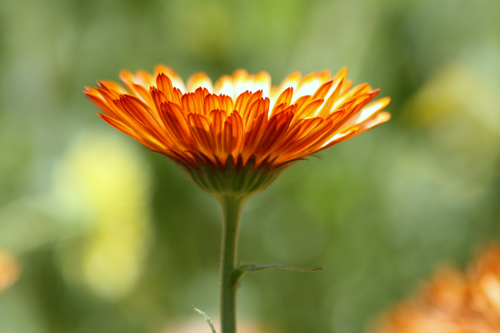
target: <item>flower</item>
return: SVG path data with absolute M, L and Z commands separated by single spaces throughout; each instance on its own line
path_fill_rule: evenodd
M 474 332 L 491 333 L 500 331 L 500 246 L 492 243 L 470 266 L 465 274 L 455 269 L 448 268 L 439 270 L 419 294 L 410 301 L 404 302 L 382 319 L 375 328 L 373 332 L 388 333 L 415 333 L 419 332 L 436 333 L 459 333 Z
M 135 75 L 127 71 L 121 73 L 120 78 L 128 91 L 113 81 L 99 81 L 99 86 L 95 88 L 86 87 L 85 93 L 104 113 L 98 114 L 104 121 L 153 150 L 167 156 L 176 162 L 200 188 L 213 195 L 228 193 L 246 195 L 256 193 L 269 185 L 285 167 L 296 161 L 353 137 L 388 120 L 391 114 L 381 111 L 391 100 L 386 98 L 371 102 L 379 92 L 364 84 L 352 88 L 352 82 L 346 79 L 347 69 L 343 69 L 333 77 L 326 71 L 310 74 L 301 79 L 300 73 L 293 73 L 284 80 L 279 87 L 272 87 L 269 73 L 263 72 L 252 76 L 243 70 L 236 70 L 232 76 L 222 76 L 214 85 L 204 73 L 193 74 L 185 85 L 173 69 L 160 65 L 155 68 L 154 75 L 140 70 Z

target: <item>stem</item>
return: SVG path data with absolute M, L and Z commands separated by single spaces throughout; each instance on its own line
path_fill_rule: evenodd
M 244 200 L 236 196 L 229 195 L 221 198 L 220 201 L 222 207 L 224 222 L 223 221 L 221 258 L 221 290 L 220 297 L 221 327 L 222 333 L 236 333 L 236 303 L 237 281 L 233 276 L 236 266 L 236 256 L 239 219 Z

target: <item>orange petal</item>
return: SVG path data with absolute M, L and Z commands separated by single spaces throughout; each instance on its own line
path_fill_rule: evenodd
M 193 92 L 200 87 L 205 88 L 210 92 L 213 92 L 213 88 L 211 79 L 204 73 L 200 72 L 195 74 L 194 74 L 188 79 L 187 84 L 187 88 L 188 92 Z

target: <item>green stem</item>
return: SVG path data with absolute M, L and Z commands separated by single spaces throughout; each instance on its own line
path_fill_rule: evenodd
M 237 279 L 235 279 L 233 273 L 236 268 L 236 261 L 237 239 L 240 213 L 244 202 L 240 197 L 228 195 L 221 198 L 220 201 L 222 208 L 224 221 L 223 224 L 222 241 L 221 256 L 221 292 L 220 297 L 221 327 L 222 333 L 236 333 L 236 305 Z

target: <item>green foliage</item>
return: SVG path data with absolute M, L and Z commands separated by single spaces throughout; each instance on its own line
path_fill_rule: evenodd
M 280 264 L 263 265 L 249 264 L 244 264 L 246 265 L 241 265 L 234 271 L 233 276 L 234 280 L 239 280 L 244 274 L 251 272 L 256 272 L 263 271 L 271 269 L 282 269 L 303 272 L 308 272 L 320 270 L 324 270 L 324 267 L 310 268 L 303 268 L 292 266 Z

